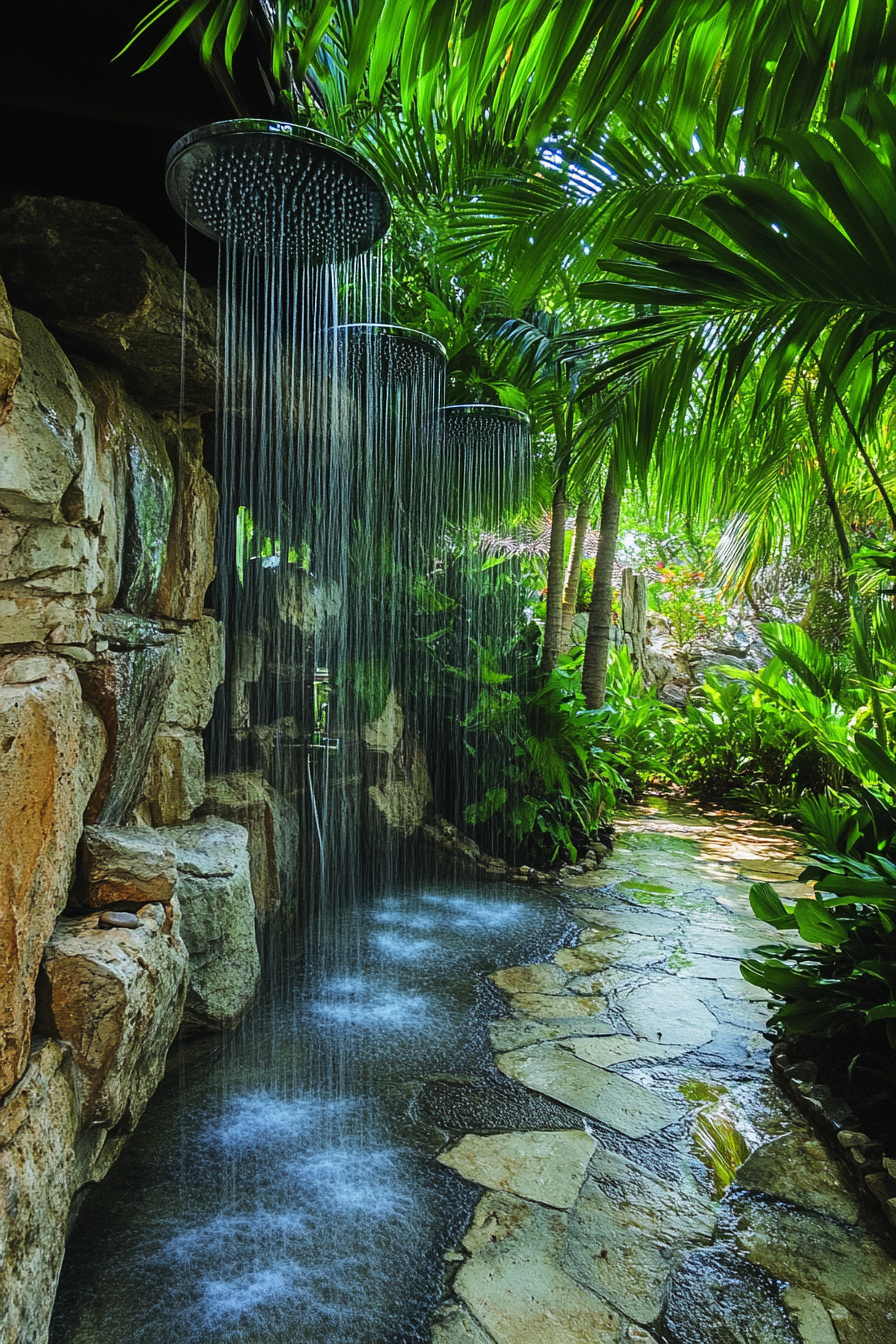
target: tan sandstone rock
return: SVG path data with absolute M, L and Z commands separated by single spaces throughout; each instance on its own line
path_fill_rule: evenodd
M 425 754 L 417 742 L 406 736 L 392 756 L 376 755 L 375 759 L 381 762 L 376 783 L 368 787 L 368 797 L 376 813 L 388 828 L 401 836 L 408 836 L 420 827 L 433 798 L 432 785 L 429 776 Z
M 67 1222 L 74 1181 L 75 1156 L 74 1149 L 78 1126 L 77 1085 L 71 1049 L 58 1041 L 37 1042 L 23 1078 L 0 1106 L 0 1204 L 5 1216 L 0 1219 L 0 1339 L 5 1344 L 40 1344 L 46 1340 L 53 1300 L 64 1253 Z
M 105 748 L 105 734 L 97 716 L 83 701 L 77 676 L 66 660 L 42 654 L 22 654 L 0 659 L 0 721 L 3 725 L 0 741 L 0 953 L 5 970 L 0 983 L 0 1096 L 14 1086 L 25 1067 L 34 1012 L 34 984 L 43 950 L 68 896 L 85 806 L 96 783 Z
M 257 918 L 262 922 L 275 913 L 296 877 L 297 856 L 300 851 L 301 819 L 295 809 L 257 771 L 211 777 L 207 782 L 202 812 L 216 815 L 244 826 L 248 830 L 251 883 Z
M 102 502 L 95 462 L 93 407 L 66 355 L 40 321 L 27 312 L 15 312 L 15 321 L 22 348 L 22 367 L 11 410 L 0 427 L 0 506 L 15 520 L 77 523 L 98 521 Z
M 212 715 L 216 691 L 224 677 L 224 625 L 207 615 L 200 619 L 179 629 L 174 636 L 174 675 L 165 697 L 162 718 L 163 723 L 199 732 L 208 724 Z
M 79 903 L 92 908 L 100 908 L 121 902 L 169 902 L 174 892 L 177 876 L 175 848 L 155 831 L 145 827 L 118 828 L 99 826 L 86 826 L 81 846 Z
M 132 404 L 125 397 L 120 376 L 76 356 L 73 362 L 83 385 L 93 400 L 97 471 L 103 498 L 102 522 L 98 537 L 98 556 L 102 574 L 102 585 L 97 597 L 98 611 L 110 610 L 122 584 L 122 564 L 126 511 L 126 490 L 128 463 L 128 444 L 135 431 L 127 411 Z
M 260 972 L 249 865 L 248 834 L 244 827 L 212 816 L 188 826 L 167 828 L 159 833 L 176 846 L 178 871 L 177 893 L 182 913 L 182 934 L 190 955 L 189 987 L 184 1015 L 184 1025 L 195 1030 L 221 1030 L 235 1027 L 254 997 Z
M 224 676 L 223 626 L 210 617 L 203 617 L 171 631 L 173 679 L 165 695 L 161 711 L 161 723 L 151 751 L 147 775 L 143 783 L 144 808 L 155 826 L 170 826 L 187 822 L 202 805 L 205 798 L 205 760 L 201 733 L 212 715 L 215 693 Z M 220 814 L 239 821 L 244 819 L 227 814 Z
M 71 1044 L 80 1082 L 81 1126 L 99 1125 L 108 1130 L 118 1125 L 127 1112 L 127 1129 L 131 1131 L 160 1081 L 169 1047 L 179 1027 L 186 985 L 187 951 L 175 928 L 179 914 L 152 903 L 138 910 L 139 929 L 98 927 L 96 916 L 60 919 L 46 947 L 37 990 L 39 1030 L 43 1033 Z
M 198 735 L 175 729 L 169 732 L 161 731 L 154 744 L 144 792 L 154 826 L 169 826 L 187 822 L 205 799 L 205 760 L 202 742 Z
M 156 614 L 184 621 L 198 621 L 202 618 L 206 592 L 214 576 L 214 548 L 219 498 L 217 486 L 203 465 L 203 436 L 198 418 L 181 425 L 178 418 L 169 415 L 163 425 L 166 448 L 174 470 L 175 492 L 166 554 L 154 606 Z
M 95 706 L 107 730 L 107 748 L 100 775 L 86 812 L 86 821 L 118 826 L 128 819 L 146 777 L 169 686 L 174 678 L 174 638 L 155 623 L 115 612 L 102 617 L 101 627 L 110 647 L 80 671 L 85 697 Z

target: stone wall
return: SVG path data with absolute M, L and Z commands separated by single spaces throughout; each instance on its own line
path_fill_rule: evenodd
M 0 1204 L 7 1214 L 0 1230 L 0 1341 L 35 1344 L 45 1341 L 70 1211 L 84 1187 L 102 1178 L 132 1132 L 164 1071 L 166 1055 L 176 1032 L 234 1027 L 254 994 L 259 972 L 254 917 L 267 898 L 251 886 L 249 837 L 239 818 L 208 817 L 202 733 L 223 675 L 223 630 L 203 605 L 212 576 L 217 490 L 204 465 L 200 413 L 214 404 L 214 305 L 147 231 L 116 210 L 81 202 L 23 197 L 0 211 L 0 756 L 0 937 L 5 973 L 0 979 Z M 187 300 L 183 376 L 181 306 Z

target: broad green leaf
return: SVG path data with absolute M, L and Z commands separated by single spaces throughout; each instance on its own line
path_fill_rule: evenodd
M 896 759 L 880 745 L 878 741 L 865 734 L 858 732 L 854 735 L 856 747 L 875 773 L 887 784 L 891 787 L 896 788 Z
M 796 921 L 801 935 L 807 942 L 835 946 L 845 942 L 849 936 L 848 931 L 841 922 L 819 903 L 811 899 L 801 899 L 796 902 L 795 911 Z
M 769 883 L 756 883 L 751 886 L 749 898 L 752 911 L 761 920 L 779 929 L 790 929 L 798 927 L 793 911 L 786 908 L 774 888 Z

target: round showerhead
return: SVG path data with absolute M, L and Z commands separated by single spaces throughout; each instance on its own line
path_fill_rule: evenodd
M 503 406 L 483 404 L 454 404 L 443 408 L 444 435 L 446 446 L 459 448 L 497 446 L 524 449 L 529 444 L 529 418 L 525 413 Z
M 345 260 L 369 250 L 388 230 L 392 211 L 388 196 L 376 172 L 348 147 L 316 130 L 287 123 L 242 119 L 215 123 L 190 132 L 174 145 L 167 159 L 166 188 L 173 205 L 187 221 L 208 237 L 253 251 L 279 249 L 314 264 Z
M 372 378 L 385 385 L 399 381 L 408 381 L 422 377 L 443 375 L 447 364 L 446 351 L 440 342 L 429 334 L 398 325 L 367 323 L 345 325 L 334 330 L 334 337 L 344 345 L 348 370 L 351 375 Z
M 465 517 L 477 516 L 482 520 L 497 522 L 507 510 L 519 504 L 528 492 L 531 441 L 528 415 L 516 410 L 496 405 L 456 404 L 442 408 L 443 469 L 455 497 L 455 508 Z

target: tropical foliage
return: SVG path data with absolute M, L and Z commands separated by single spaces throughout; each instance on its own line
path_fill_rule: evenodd
M 529 619 L 539 608 L 522 565 L 480 569 L 477 585 L 442 574 L 436 602 L 420 600 L 417 707 L 454 725 L 444 784 L 483 843 L 544 863 L 578 856 L 615 806 L 659 779 L 802 825 L 812 840 L 816 898 L 786 904 L 761 883 L 751 895 L 757 916 L 807 944 L 771 943 L 746 964 L 745 975 L 771 995 L 776 1026 L 856 1037 L 858 1051 L 896 1046 L 896 767 L 896 469 L 892 451 L 896 364 L 896 4 L 891 0 L 638 0 L 307 0 L 162 0 L 133 35 L 142 63 L 152 64 L 194 24 L 208 68 L 239 73 L 239 47 L 250 42 L 274 89 L 273 114 L 306 120 L 354 142 L 375 161 L 395 194 L 395 280 L 385 302 L 392 319 L 428 327 L 447 344 L 451 396 L 502 402 L 530 411 L 537 456 L 531 515 L 553 514 L 542 632 Z M 713 542 L 692 558 L 673 546 L 652 596 L 683 646 L 721 621 L 723 599 L 741 595 L 766 617 L 759 628 L 772 657 L 762 670 L 712 674 L 682 714 L 663 705 L 613 640 L 616 531 L 636 497 L 657 533 Z M 585 656 L 563 656 L 564 601 L 590 610 Z M 577 536 L 599 515 L 601 543 L 578 577 L 566 517 L 578 507 Z M 426 663 L 434 657 L 455 670 L 452 704 L 427 704 Z M 768 579 L 790 567 L 802 571 L 806 599 L 797 613 Z M 513 591 L 516 605 L 489 638 L 483 624 Z

